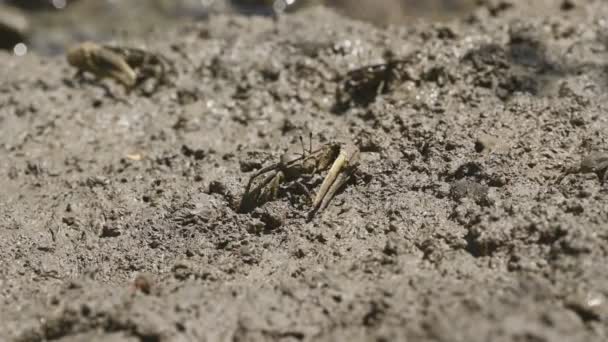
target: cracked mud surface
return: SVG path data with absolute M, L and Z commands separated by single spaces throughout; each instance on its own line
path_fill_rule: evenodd
M 467 21 L 381 29 L 316 8 L 275 22 L 265 18 L 222 16 L 157 35 L 148 48 L 174 61 L 179 74 L 173 87 L 163 87 L 150 96 L 141 91 L 128 94 L 112 82 L 104 82 L 114 97 L 92 82 L 78 82 L 64 58 L 0 56 L 3 78 L 0 94 L 0 340 L 17 341 L 310 341 L 314 340 L 511 341 L 605 341 L 608 337 L 608 191 L 601 168 L 560 175 L 591 153 L 607 152 L 608 6 L 602 1 L 543 1 L 542 11 L 513 2 L 511 7 L 489 1 Z M 254 169 L 277 160 L 285 149 L 299 149 L 299 136 L 312 132 L 315 146 L 328 141 L 357 142 L 363 151 L 358 176 L 312 222 L 306 223 L 304 208 L 284 198 L 268 203 L 248 214 L 238 214 L 231 208 Z M 389 54 L 399 61 L 399 77 L 386 82 L 378 95 L 358 82 L 355 86 L 365 97 L 344 85 L 347 71 L 384 62 Z M 348 97 L 337 106 L 336 92 Z

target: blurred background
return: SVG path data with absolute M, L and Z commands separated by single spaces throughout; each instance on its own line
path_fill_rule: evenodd
M 274 0 L 0 0 L 0 49 L 12 51 L 19 56 L 33 50 L 39 54 L 51 55 L 63 52 L 66 46 L 82 40 L 118 40 L 128 32 L 130 36 L 135 35 L 144 35 L 152 30 L 164 30 L 185 20 L 201 20 L 220 13 L 242 13 L 248 15 L 276 16 L 289 14 L 311 6 L 328 6 L 350 17 L 371 22 L 377 25 L 399 25 L 415 19 L 444 20 L 469 14 L 473 8 L 485 0 Z

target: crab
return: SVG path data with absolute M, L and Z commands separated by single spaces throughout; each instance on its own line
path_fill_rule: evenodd
M 267 202 L 277 199 L 281 188 L 286 186 L 288 189 L 295 186 L 305 193 L 312 208 L 308 211 L 307 220 L 312 219 L 317 212 L 324 210 L 340 188 L 352 177 L 359 164 L 359 148 L 353 144 L 348 144 L 343 147 L 338 143 L 328 143 L 313 151 L 311 147 L 296 158 L 291 158 L 287 155 L 282 155 L 279 162 L 260 169 L 251 176 L 247 184 L 239 206 L 238 211 L 244 213 L 249 212 Z M 328 170 L 328 171 L 316 195 L 312 196 L 304 182 L 310 182 L 314 176 Z M 255 181 L 264 175 L 265 175 L 254 187 Z
M 91 42 L 85 42 L 77 45 L 68 50 L 67 55 L 67 59 L 69 64 L 78 69 L 78 75 L 88 72 L 94 75 L 97 79 L 108 78 L 113 79 L 124 86 L 128 91 L 140 85 L 147 80 L 154 79 L 155 81 L 152 91 L 156 90 L 160 84 L 167 83 L 167 75 L 171 65 L 165 57 L 140 49 L 107 45 L 101 45 Z
M 378 95 L 385 94 L 391 91 L 395 87 L 410 77 L 407 68 L 408 64 L 412 62 L 408 58 L 401 60 L 390 60 L 385 63 L 364 66 L 350 71 L 342 77 L 342 81 L 337 91 L 336 98 L 335 109 L 341 111 L 346 109 L 353 105 L 366 106 L 373 102 Z

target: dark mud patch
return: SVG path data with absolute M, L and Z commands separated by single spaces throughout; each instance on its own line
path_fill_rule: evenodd
M 127 93 L 110 81 L 105 83 L 114 96 L 95 84 L 74 82 L 73 71 L 62 58 L 0 56 L 4 81 L 0 86 L 0 301 L 0 339 L 12 341 L 369 340 L 468 341 L 605 341 L 608 336 L 607 284 L 608 192 L 596 173 L 563 173 L 593 151 L 607 151 L 606 97 L 608 61 L 604 33 L 608 7 L 602 1 L 580 1 L 569 11 L 560 10 L 561 1 L 547 4 L 547 16 L 535 16 L 516 3 L 503 11 L 481 11 L 468 21 L 397 28 L 383 30 L 317 9 L 276 21 L 220 15 L 206 23 L 187 25 L 154 37 L 148 48 L 174 61 L 178 75 L 174 85 L 150 94 Z M 305 209 L 284 199 L 267 203 L 248 214 L 237 214 L 233 209 L 251 172 L 273 161 L 311 131 L 314 143 L 356 141 L 363 151 L 358 176 L 312 222 L 305 222 Z M 339 112 L 331 111 L 348 72 L 370 65 L 381 65 L 389 59 L 404 60 L 402 77 L 391 78 L 391 86 L 364 102 L 350 101 Z

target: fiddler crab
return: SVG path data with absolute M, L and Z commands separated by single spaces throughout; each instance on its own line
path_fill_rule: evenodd
M 311 208 L 307 215 L 307 220 L 311 220 L 317 212 L 323 211 L 339 190 L 351 179 L 359 164 L 360 149 L 355 145 L 350 143 L 344 146 L 336 142 L 326 144 L 315 150 L 310 147 L 308 151 L 304 150 L 302 154 L 292 159 L 287 155 L 283 155 L 279 162 L 260 169 L 251 176 L 247 184 L 239 205 L 238 211 L 242 213 L 249 212 L 267 202 L 278 199 L 281 190 L 297 187 L 307 195 Z M 328 170 L 316 195 L 311 195 L 306 184 L 310 183 L 313 178 L 326 170 Z M 256 182 L 262 175 L 266 175 L 257 182 Z
M 390 60 L 385 63 L 364 66 L 350 71 L 344 75 L 336 93 L 336 98 L 335 109 L 340 110 L 346 109 L 353 105 L 366 106 L 373 102 L 377 96 L 388 93 L 404 81 L 410 78 L 407 68 L 411 62 L 410 58 L 401 60 Z
M 93 74 L 97 79 L 110 78 L 121 84 L 129 91 L 150 79 L 155 79 L 152 91 L 156 90 L 160 85 L 168 82 L 167 76 L 172 64 L 164 57 L 141 49 L 108 45 L 101 45 L 91 42 L 83 42 L 69 49 L 67 53 L 67 59 L 69 64 L 78 69 L 78 77 L 87 72 Z

